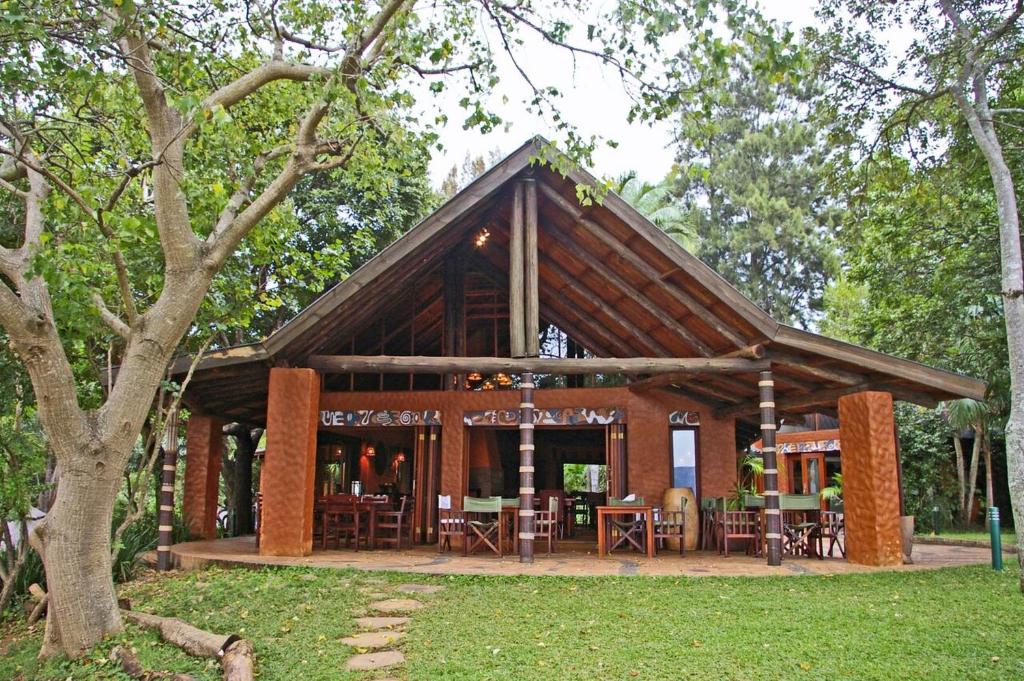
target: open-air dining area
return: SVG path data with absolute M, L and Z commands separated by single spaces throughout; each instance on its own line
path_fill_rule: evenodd
M 776 570 L 789 561 L 836 566 L 897 567 L 910 562 L 893 409 L 897 399 L 931 406 L 944 399 L 983 396 L 983 382 L 779 324 L 616 196 L 584 208 L 575 200 L 575 186 L 595 179 L 578 167 L 563 175 L 531 162 L 543 141 L 532 139 L 261 343 L 213 351 L 195 366 L 184 397 L 191 413 L 187 426 L 183 511 L 193 540 L 217 542 L 218 483 L 225 422 L 240 421 L 265 427 L 265 448 L 260 455 L 256 536 L 243 546 L 259 560 L 330 555 L 386 564 L 399 555 L 432 552 L 436 561 L 516 561 L 523 566 L 587 556 L 592 564 L 712 561 L 717 571 L 732 562 L 756 561 Z M 169 542 L 159 550 L 166 566 L 173 556 Z M 191 365 L 185 357 L 173 370 L 186 373 Z M 173 477 L 164 480 L 165 494 L 173 494 Z

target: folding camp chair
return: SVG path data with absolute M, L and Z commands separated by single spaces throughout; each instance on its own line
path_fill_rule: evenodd
M 465 539 L 463 547 L 464 556 L 474 552 L 483 544 L 499 556 L 503 555 L 504 528 L 501 519 L 502 497 L 483 499 L 466 496 L 463 501 L 463 511 L 465 515 Z

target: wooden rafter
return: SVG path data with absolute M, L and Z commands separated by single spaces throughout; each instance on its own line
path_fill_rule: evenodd
M 599 224 L 584 217 L 582 208 L 564 197 L 548 184 L 541 182 L 540 188 L 545 197 L 571 216 L 576 224 L 601 241 L 617 258 L 621 258 L 639 273 L 653 282 L 663 282 L 667 293 L 691 313 L 739 348 L 749 345 L 749 341 L 730 327 L 722 320 L 688 293 L 668 282 L 663 281 L 662 274 L 633 251 L 618 241 Z
M 640 373 L 715 374 L 749 373 L 763 370 L 771 364 L 763 360 L 701 358 L 570 358 L 562 359 L 540 358 L 451 357 L 335 355 L 315 355 L 308 358 L 306 365 L 311 368 L 327 372 L 386 373 L 448 373 L 478 371 L 491 374 L 501 372 L 517 374 L 527 372 L 546 374 L 636 374 Z

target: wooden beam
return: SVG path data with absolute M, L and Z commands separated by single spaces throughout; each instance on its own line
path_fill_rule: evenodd
M 796 371 L 808 374 L 817 378 L 849 385 L 859 384 L 865 380 L 864 376 L 856 373 L 810 364 L 810 358 L 805 358 L 799 355 L 772 348 L 767 351 L 773 362 L 787 366 Z
M 509 315 L 511 356 L 516 357 L 523 357 L 526 353 L 525 341 L 524 260 L 524 191 L 521 183 L 515 183 L 510 223 L 509 264 Z
M 538 262 L 538 221 L 536 180 L 532 177 L 528 177 L 523 182 L 525 196 L 524 273 L 524 288 L 525 302 L 524 306 L 525 322 L 524 326 L 525 342 L 525 355 L 532 357 L 539 356 L 539 295 Z
M 766 347 L 762 344 L 755 344 L 729 352 L 717 355 L 720 358 L 735 358 L 758 359 L 763 359 L 766 355 Z
M 700 354 L 706 357 L 713 355 L 713 350 L 682 324 L 667 314 L 632 285 L 612 269 L 607 262 L 603 262 L 576 243 L 569 237 L 556 228 L 548 226 L 544 234 L 555 240 L 565 251 L 612 284 L 634 303 L 654 318 L 659 324 L 678 335 Z
M 585 346 L 594 354 L 600 356 L 610 356 L 614 354 L 615 350 L 623 347 L 621 339 L 617 340 L 601 329 L 590 328 L 590 332 L 596 334 L 592 336 L 585 331 L 581 331 L 579 327 L 584 323 L 577 310 L 563 306 L 556 296 L 550 296 L 545 303 L 547 311 L 545 315 L 550 322 L 554 324 L 574 339 Z M 492 271 L 495 267 L 495 262 L 485 255 L 473 255 L 473 260 L 477 261 L 482 264 L 481 273 L 499 290 L 507 294 L 506 282 L 499 281 Z M 500 249 L 494 248 L 495 253 L 500 256 Z M 599 343 L 595 338 L 597 337 L 603 338 Z
M 663 388 L 676 383 L 684 383 L 689 374 L 673 373 L 665 373 L 652 376 L 629 383 L 627 387 L 631 392 L 642 392 L 655 389 Z
M 465 353 L 465 260 L 457 253 L 445 260 L 444 273 L 444 296 L 445 304 L 443 342 L 444 354 L 451 356 L 458 356 Z M 462 390 L 463 380 L 456 372 L 444 378 L 444 387 L 448 390 Z
M 776 400 L 776 409 L 780 411 L 794 411 L 818 405 L 829 404 L 846 395 L 869 390 L 892 391 L 892 387 L 865 382 L 860 384 L 827 390 L 823 390 L 810 394 L 784 399 Z M 759 402 L 753 401 L 730 406 L 716 411 L 715 416 L 719 418 L 757 413 L 760 409 Z
M 492 374 L 501 372 L 519 374 L 525 372 L 548 374 L 595 374 L 634 373 L 721 374 L 758 372 L 771 363 L 761 360 L 702 358 L 580 358 L 567 359 L 533 358 L 459 357 L 332 355 L 314 355 L 309 357 L 306 366 L 320 371 L 344 373 L 457 373 L 475 371 Z
M 584 308 L 572 305 L 560 299 L 560 290 L 554 290 L 554 286 L 545 286 L 544 291 L 546 309 L 555 313 L 548 315 L 554 323 L 586 345 L 596 354 L 629 356 L 636 353 L 623 339 L 616 334 L 604 323 L 591 315 L 589 320 L 582 314 L 587 312 Z M 503 261 L 507 261 L 507 252 L 500 244 L 492 243 L 488 248 L 495 256 Z M 563 289 L 568 287 L 572 281 L 570 274 L 560 269 L 555 273 L 564 279 Z M 575 324 L 564 325 L 558 318 L 559 314 L 563 320 L 576 320 Z M 541 257 L 540 261 L 548 268 L 548 259 Z M 496 265 L 490 257 L 483 256 L 486 262 Z M 591 342 L 591 338 L 600 342 L 596 344 Z M 585 325 L 586 331 L 581 330 Z
M 743 348 L 750 342 L 733 329 L 690 294 L 663 279 L 661 273 L 637 254 L 610 234 L 600 225 L 583 217 L 583 212 L 581 208 L 564 197 L 548 184 L 541 182 L 540 188 L 545 197 L 571 216 L 577 225 L 585 229 L 609 248 L 616 258 L 621 258 L 638 272 L 652 281 L 662 285 L 666 293 L 712 329 L 727 339 L 738 348 Z

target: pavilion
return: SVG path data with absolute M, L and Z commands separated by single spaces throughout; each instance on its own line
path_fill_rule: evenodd
M 423 542 L 433 537 L 439 495 L 518 495 L 521 502 L 520 559 L 532 560 L 532 500 L 539 489 L 560 486 L 565 463 L 605 464 L 608 495 L 659 499 L 667 488 L 687 485 L 700 497 L 726 495 L 737 478 L 737 452 L 761 435 L 769 564 L 780 561 L 775 431 L 778 419 L 814 412 L 840 416 L 848 560 L 874 566 L 901 563 L 899 467 L 893 399 L 928 405 L 959 397 L 983 398 L 986 385 L 975 380 L 780 324 L 613 193 L 583 206 L 577 188 L 598 183 L 589 173 L 573 167 L 563 175 L 537 159 L 552 158 L 548 143 L 532 138 L 264 341 L 210 352 L 196 367 L 184 397 L 189 410 L 183 509 L 194 537 L 214 538 L 224 422 L 266 426 L 266 451 L 261 471 L 262 517 L 260 553 L 296 557 L 312 552 L 314 498 L 357 480 L 366 488 L 413 494 L 416 532 Z M 173 368 L 180 377 L 191 363 L 183 357 Z

